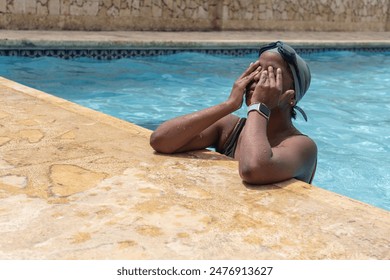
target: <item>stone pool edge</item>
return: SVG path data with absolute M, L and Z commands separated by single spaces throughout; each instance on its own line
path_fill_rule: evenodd
M 250 31 L 246 32 L 236 31 L 212 32 L 157 32 L 149 31 L 145 32 L 137 31 L 102 31 L 98 32 L 62 31 L 44 31 L 2 30 L 0 37 L 0 44 L 1 48 L 9 49 L 16 48 L 35 48 L 40 49 L 49 48 L 80 48 L 103 49 L 115 49 L 119 48 L 130 49 L 149 49 L 147 48 L 201 49 L 208 48 L 212 49 L 225 48 L 256 48 L 263 44 L 278 40 L 285 41 L 296 47 L 307 48 L 390 48 L 390 40 L 383 38 L 390 37 L 390 32 L 262 32 Z
M 5 106 L 0 112 L 0 118 L 4 121 L 16 119 L 14 123 L 22 127 L 12 126 L 10 135 L 2 136 L 0 148 L 3 153 L 0 189 L 4 204 L 0 217 L 3 237 L 8 237 L 13 240 L 24 237 L 23 243 L 13 247 L 5 238 L 0 244 L 0 259 L 82 259 L 123 258 L 140 259 L 161 258 L 184 259 L 229 259 L 233 258 L 270 259 L 388 259 L 390 239 L 384 234 L 390 229 L 390 212 L 298 181 L 292 180 L 258 189 L 243 185 L 235 171 L 237 167 L 235 162 L 211 152 L 197 152 L 170 157 L 154 154 L 148 144 L 149 130 L 137 126 L 0 77 L 0 87 L 16 94 L 2 94 L 3 104 L 11 104 L 15 108 Z M 41 170 L 37 173 L 50 178 L 33 179 L 28 168 L 19 160 L 20 166 L 11 167 L 10 155 L 21 155 L 21 161 L 34 145 L 55 157 L 31 163 L 31 169 Z M 54 147 L 64 152 L 77 148 L 79 144 L 86 150 L 96 149 L 97 154 L 73 155 L 66 160 L 53 151 Z M 73 181 L 66 176 L 79 178 L 84 185 L 83 176 L 90 178 L 94 183 L 81 189 L 74 185 L 69 191 L 64 186 L 70 187 Z M 46 182 L 48 190 L 33 191 L 35 185 L 29 182 Z M 37 214 L 14 211 L 15 202 L 22 209 L 26 207 Z M 57 128 L 65 125 L 63 132 L 43 131 L 54 124 Z M 101 130 L 110 130 L 117 143 L 104 134 Z M 101 143 L 91 144 L 92 138 L 100 135 Z M 35 143 L 39 128 L 44 136 Z M 28 112 L 39 102 L 40 110 Z M 38 124 L 45 119 L 52 120 L 52 124 Z M 114 240 L 104 247 L 107 236 Z M 80 223 L 80 227 L 70 226 L 69 222 Z M 180 217 L 196 217 L 191 222 Z M 23 108 L 24 100 L 33 107 Z M 12 117 L 11 111 L 24 112 Z M 42 232 L 46 233 L 46 239 L 38 238 Z M 222 184 L 227 193 L 219 192 Z M 165 225 L 158 222 L 157 217 L 165 221 Z M 219 250 L 219 246 L 226 246 L 226 251 Z M 66 124 L 58 121 L 65 116 Z M 12 101 L 14 95 L 21 100 Z M 62 232 L 57 229 L 69 226 Z M 173 219 L 168 219 L 172 215 L 178 215 Z M 135 148 L 128 146 L 129 141 Z M 15 182 L 20 185 L 12 187 Z

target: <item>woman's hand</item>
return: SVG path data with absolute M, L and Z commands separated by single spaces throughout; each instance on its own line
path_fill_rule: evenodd
M 238 109 L 242 106 L 243 101 L 243 97 L 245 92 L 246 87 L 252 82 L 255 76 L 259 74 L 261 70 L 261 66 L 259 65 L 259 61 L 250 64 L 249 66 L 243 73 L 235 82 L 233 86 L 232 90 L 227 102 L 232 104 L 236 111 Z
M 283 86 L 282 81 L 282 72 L 280 68 L 276 68 L 276 74 L 272 66 L 269 66 L 267 70 L 262 71 L 262 72 L 257 74 L 258 82 L 256 86 L 250 104 L 260 103 L 264 103 L 270 110 L 278 106 L 279 100 L 282 93 Z

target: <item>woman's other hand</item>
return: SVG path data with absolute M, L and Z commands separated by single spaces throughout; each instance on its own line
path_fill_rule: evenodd
M 230 102 L 235 109 L 236 110 L 238 110 L 242 105 L 246 87 L 252 82 L 255 76 L 260 74 L 261 68 L 260 64 L 259 66 L 259 61 L 250 64 L 249 66 L 235 82 L 232 89 L 231 93 L 227 101 L 229 104 Z

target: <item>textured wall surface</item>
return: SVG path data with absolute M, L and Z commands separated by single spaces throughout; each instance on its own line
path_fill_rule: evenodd
M 195 30 L 287 30 L 334 31 L 383 31 L 390 30 L 389 0 L 321 0 L 317 1 L 307 0 L 206 0 L 0 0 L 0 29 L 35 29 L 80 30 L 176 30 L 184 31 Z

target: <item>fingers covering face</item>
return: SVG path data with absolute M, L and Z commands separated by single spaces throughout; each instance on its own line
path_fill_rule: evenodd
M 249 75 L 255 71 L 259 66 L 259 61 L 255 61 L 257 62 L 252 62 L 246 70 L 240 77 L 241 78 L 243 78 Z
M 283 84 L 282 75 L 282 70 L 279 68 L 277 68 L 276 77 L 276 87 L 280 90 L 282 90 L 283 87 L 282 82 Z
M 260 75 L 259 84 L 261 85 L 265 85 L 267 86 L 269 82 L 268 75 L 269 75 L 267 70 L 265 70 L 261 72 Z
M 268 70 L 265 70 L 260 73 L 259 82 L 260 84 L 264 84 L 266 86 L 275 87 L 279 89 L 282 89 L 282 72 L 280 68 L 277 68 L 275 74 L 275 70 L 272 66 L 268 67 Z

